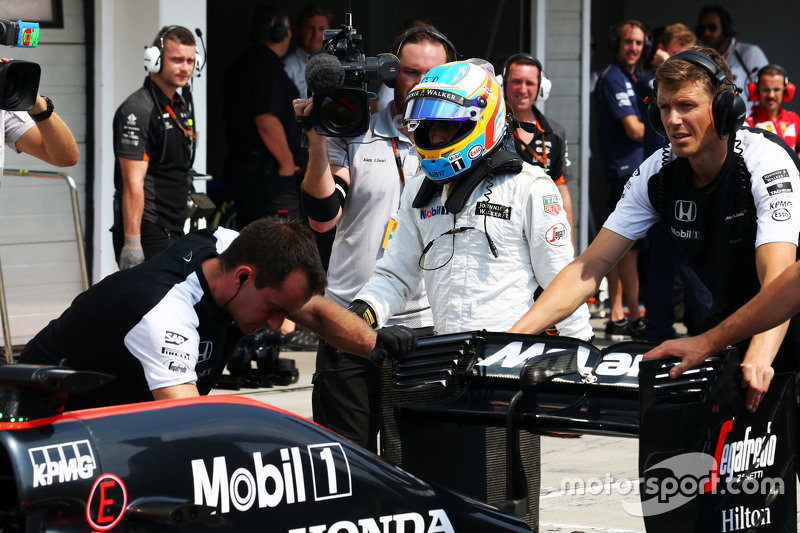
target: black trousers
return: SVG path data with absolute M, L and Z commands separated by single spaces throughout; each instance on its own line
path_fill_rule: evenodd
M 183 236 L 183 231 L 175 231 L 149 221 L 142 220 L 140 230 L 142 247 L 144 252 L 145 260 L 148 260 L 167 248 L 176 241 Z M 116 261 L 119 262 L 120 253 L 124 245 L 124 233 L 122 229 L 112 228 L 112 237 Z
M 316 370 L 313 376 L 312 405 L 313 421 L 335 432 L 360 446 L 378 454 L 377 437 L 380 427 L 380 390 L 381 370 L 368 359 L 359 356 L 338 351 L 324 341 L 320 341 L 316 361 Z M 433 335 L 433 327 L 414 329 L 418 338 Z

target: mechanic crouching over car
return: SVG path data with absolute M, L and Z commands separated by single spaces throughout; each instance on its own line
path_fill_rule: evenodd
M 18 363 L 56 365 L 111 374 L 117 379 L 97 389 L 68 397 L 67 410 L 163 399 L 188 398 L 208 393 L 224 369 L 239 333 L 251 334 L 267 326 L 276 331 L 287 317 L 322 336 L 335 347 L 381 363 L 386 356 L 401 358 L 417 344 L 413 332 L 402 326 L 387 328 L 377 333 L 346 309 L 321 296 L 327 282 L 311 231 L 299 222 L 265 218 L 249 224 L 239 233 L 224 228 L 200 230 L 183 237 L 167 250 L 135 268 L 113 273 L 77 297 L 66 311 L 37 334 L 24 349 Z
M 537 288 L 544 288 L 573 257 L 569 225 L 557 187 L 544 170 L 524 162 L 517 154 L 507 125 L 505 101 L 490 64 L 478 58 L 439 66 L 430 70 L 407 96 L 403 121 L 413 130 L 422 171 L 408 181 L 402 195 L 397 220 L 397 228 L 370 279 L 350 307 L 374 326 L 382 326 L 393 313 L 403 306 L 422 277 L 428 292 L 436 334 L 442 334 L 481 329 L 505 332 L 531 308 Z M 587 307 L 583 304 L 556 325 L 561 334 L 589 341 L 593 336 Z

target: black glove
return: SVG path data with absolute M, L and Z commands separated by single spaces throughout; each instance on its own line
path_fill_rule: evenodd
M 417 343 L 417 338 L 412 329 L 402 326 L 393 326 L 380 329 L 377 334 L 376 344 L 371 352 L 370 357 L 371 361 L 377 366 L 381 366 L 384 360 L 388 357 L 394 362 L 403 362 L 409 353 L 413 351 Z
M 368 303 L 357 299 L 352 302 L 348 308 L 348 310 L 354 313 L 360 317 L 375 330 L 377 327 L 377 318 L 374 310 Z

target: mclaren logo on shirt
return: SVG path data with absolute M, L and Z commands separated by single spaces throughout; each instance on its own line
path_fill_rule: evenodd
M 675 219 L 684 222 L 692 222 L 696 219 L 697 209 L 695 202 L 683 200 L 678 200 L 675 204 Z

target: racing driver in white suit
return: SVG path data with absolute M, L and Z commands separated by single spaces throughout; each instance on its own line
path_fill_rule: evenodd
M 424 277 L 437 334 L 475 330 L 506 331 L 531 308 L 537 289 L 546 287 L 558 272 L 574 258 L 569 226 L 558 189 L 543 170 L 523 162 L 514 151 L 513 143 L 507 146 L 508 130 L 504 98 L 489 64 L 477 59 L 440 65 L 427 73 L 406 99 L 404 121 L 414 133 L 422 170 L 409 181 L 402 194 L 396 229 L 370 279 L 354 300 L 351 309 L 379 328 L 412 296 L 420 277 Z M 590 340 L 593 336 L 585 303 L 556 326 L 561 335 Z

